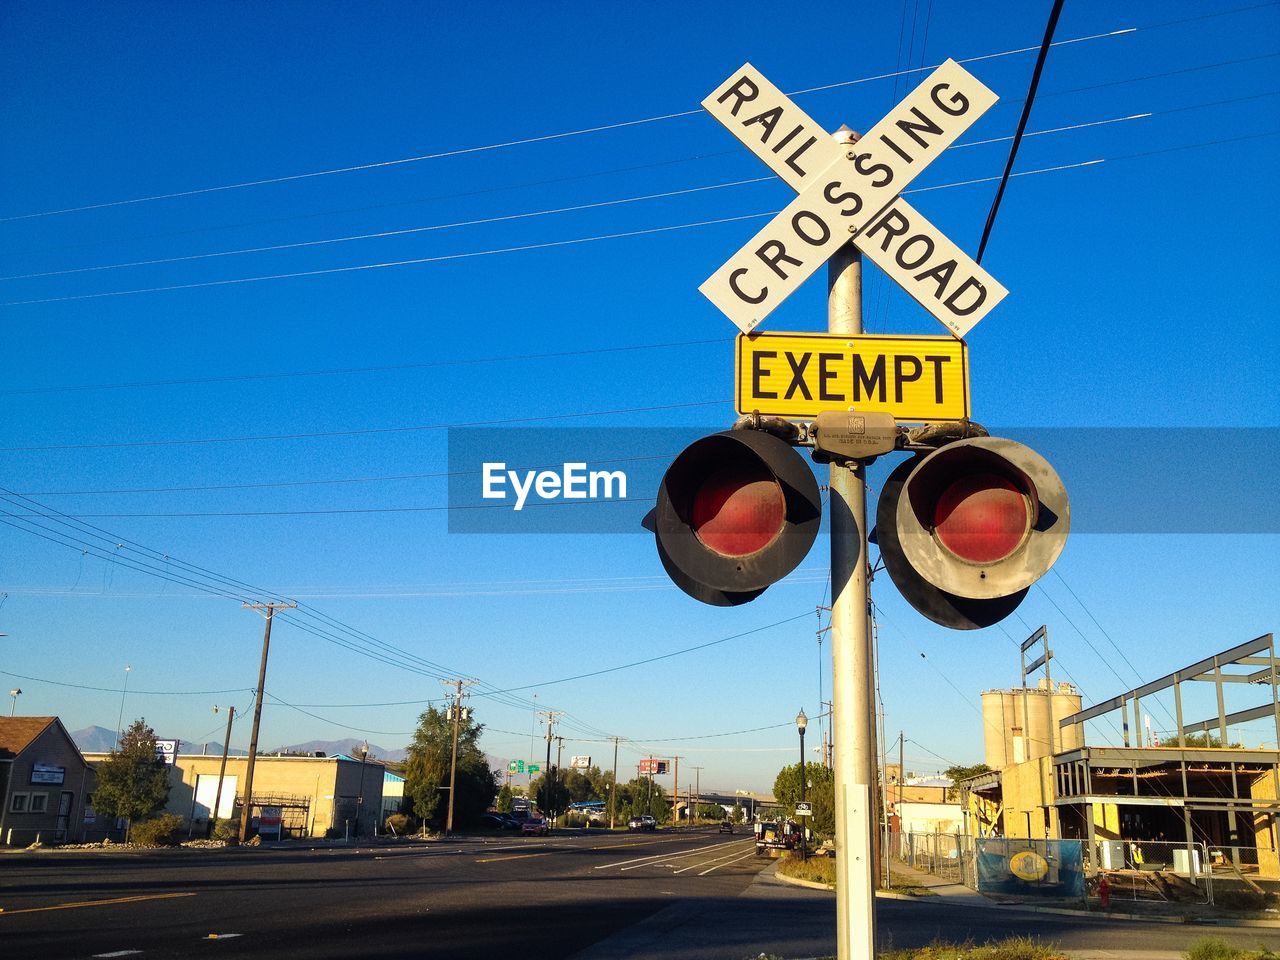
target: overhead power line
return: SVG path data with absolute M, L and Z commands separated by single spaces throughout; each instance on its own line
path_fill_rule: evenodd
M 228 257 L 308 248 L 367 240 L 395 238 L 430 232 L 556 215 L 684 196 L 741 186 L 772 182 L 772 175 L 702 185 L 654 193 L 630 196 L 496 216 L 317 239 L 158 258 L 0 276 L 0 281 L 23 280 L 189 262 Z M 1042 136 L 1149 118 L 1152 112 L 1077 123 L 1025 133 L 1027 137 Z M 952 144 L 951 150 L 996 144 L 1014 139 L 1013 135 Z
M 1037 56 L 1028 91 L 1013 139 L 1009 154 L 982 232 L 975 261 L 981 263 L 1014 163 L 1033 105 L 1048 52 L 1050 48 L 1062 8 L 1064 0 L 1054 0 L 1042 44 Z
M 565 131 L 393 159 L 192 189 L 0 217 L 0 222 L 10 222 L 96 210 L 306 180 L 334 175 L 361 172 L 565 139 L 698 115 L 703 112 L 699 109 L 692 109 L 609 123 Z M 788 95 L 797 96 L 892 78 L 933 68 L 915 67 L 903 70 L 794 90 Z M 1109 38 L 1136 32 L 1137 27 L 1116 30 L 1059 41 L 1054 45 L 1068 45 Z M 981 62 L 1031 52 L 1036 47 L 1022 47 L 958 60 L 962 64 Z

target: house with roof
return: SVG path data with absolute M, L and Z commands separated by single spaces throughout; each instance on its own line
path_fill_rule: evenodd
M 28 846 L 37 841 L 44 843 L 76 842 L 83 839 L 86 826 L 86 797 L 95 787 L 94 773 L 57 716 L 40 717 L 0 717 L 0 846 Z

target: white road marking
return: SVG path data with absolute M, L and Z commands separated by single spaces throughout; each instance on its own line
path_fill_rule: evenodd
M 726 863 L 722 863 L 698 874 L 699 876 L 703 876 L 720 868 L 755 856 L 755 851 L 753 850 L 746 854 L 733 860 L 731 860 Z
M 738 857 L 741 846 L 721 856 L 702 860 L 682 868 L 675 871 L 675 875 L 720 861 Z
M 202 939 L 211 940 L 219 940 L 237 938 L 242 936 L 242 934 L 236 933 L 213 933 L 208 935 Z
M 679 860 L 707 850 L 717 849 L 732 842 L 719 843 L 678 853 L 667 852 L 601 866 L 594 869 L 607 869 L 613 867 L 620 867 L 620 872 L 635 869 L 652 861 L 667 860 Z
M 117 951 L 97 954 L 92 956 L 96 958 L 113 958 L 141 954 L 143 951 L 135 949 L 126 949 Z

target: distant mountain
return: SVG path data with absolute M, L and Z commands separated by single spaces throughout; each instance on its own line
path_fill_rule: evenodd
M 116 745 L 117 732 L 97 725 L 70 732 L 71 739 L 83 753 L 101 753 L 110 752 Z M 222 743 L 210 741 L 202 745 L 181 741 L 180 752 L 184 754 L 200 754 L 221 755 Z M 232 748 L 229 754 L 242 756 L 248 754 L 245 749 Z
M 88 753 L 109 752 L 116 746 L 117 731 L 94 725 L 82 729 L 70 732 L 70 736 L 78 748 L 83 752 Z
M 364 744 L 365 740 L 353 738 L 336 740 L 315 740 L 284 746 L 277 748 L 280 752 L 311 754 L 322 752 L 327 756 L 343 753 L 349 756 L 357 756 L 357 752 Z M 407 751 L 403 748 L 388 749 L 370 742 L 368 746 L 369 758 L 398 762 L 405 759 Z M 269 753 L 275 753 L 274 749 Z

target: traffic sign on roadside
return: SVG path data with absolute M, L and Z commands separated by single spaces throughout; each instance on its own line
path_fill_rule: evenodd
M 947 60 L 855 144 L 841 145 L 748 63 L 705 99 L 701 105 L 800 195 L 698 288 L 745 333 L 749 333 L 849 238 L 870 259 L 940 321 L 955 337 L 962 337 L 1005 297 L 1008 291 L 897 195 L 950 144 L 997 101 L 995 95 L 954 61 Z
M 540 772 L 541 768 L 540 764 L 528 764 L 526 768 L 526 772 L 531 775 Z
M 735 357 L 735 406 L 738 412 L 808 419 L 828 410 L 891 413 L 897 420 L 925 422 L 963 420 L 970 416 L 968 357 L 965 342 L 945 336 L 837 335 L 821 333 L 784 333 L 762 332 L 737 338 Z
M 798 802 L 796 805 L 796 817 L 807 817 L 812 815 L 812 804 L 808 802 Z

